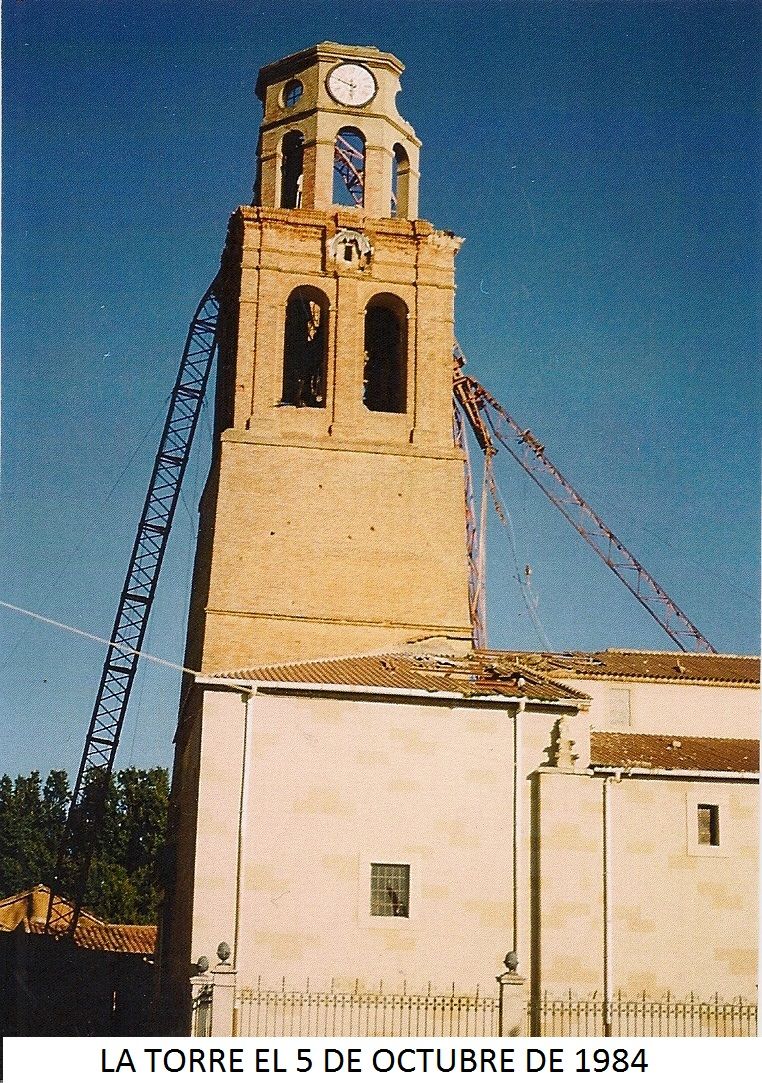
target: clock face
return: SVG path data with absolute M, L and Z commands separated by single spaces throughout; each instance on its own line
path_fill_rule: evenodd
M 348 106 L 363 106 L 369 103 L 375 95 L 377 87 L 374 77 L 370 71 L 362 65 L 351 63 L 343 63 L 334 68 L 329 74 L 326 81 L 327 88 L 332 97 L 340 104 Z

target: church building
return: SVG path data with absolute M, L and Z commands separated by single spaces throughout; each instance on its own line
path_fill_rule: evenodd
M 202 503 L 186 653 L 187 679 L 180 708 L 172 793 L 172 841 L 159 956 L 169 1027 L 188 1032 L 195 963 L 225 943 L 221 967 L 233 1011 L 215 1033 L 255 1033 L 243 1019 L 256 987 L 361 993 L 381 986 L 391 995 L 497 993 L 496 979 L 509 952 L 511 980 L 526 1004 L 526 1026 L 540 1032 L 539 1000 L 567 992 L 609 1003 L 614 996 L 756 998 L 757 936 L 758 662 L 748 657 L 631 651 L 559 655 L 474 650 L 470 612 L 463 455 L 453 435 L 454 260 L 462 240 L 418 218 L 419 140 L 395 106 L 403 65 L 377 48 L 323 43 L 264 67 L 256 86 L 263 108 L 254 203 L 231 217 L 222 265 L 214 456 Z

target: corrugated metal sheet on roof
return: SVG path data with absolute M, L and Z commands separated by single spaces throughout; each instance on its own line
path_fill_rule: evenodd
M 14 930 L 20 925 L 29 926 L 40 924 L 44 927 L 47 917 L 51 892 L 47 886 L 40 884 L 0 900 L 0 930 Z M 84 909 L 80 913 L 78 921 L 80 926 L 102 926 L 107 924 Z
M 615 732 L 593 731 L 591 735 L 591 765 L 599 767 L 641 768 L 654 770 L 759 773 L 759 741 L 748 739 L 671 736 Z
M 402 689 L 433 693 L 447 693 L 459 696 L 526 698 L 537 703 L 586 702 L 588 697 L 514 660 L 514 656 L 508 653 L 479 651 L 458 657 L 439 655 L 405 653 L 372 655 L 269 665 L 214 675 L 225 679 L 269 683 L 302 684 L 389 690 Z

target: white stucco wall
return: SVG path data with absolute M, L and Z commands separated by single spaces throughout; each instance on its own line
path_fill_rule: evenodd
M 241 697 L 228 691 L 206 691 L 194 913 L 193 957 L 213 954 L 219 940 L 234 944 L 238 908 L 237 966 L 240 983 L 286 981 L 319 988 L 334 979 L 338 984 L 395 987 L 457 987 L 493 992 L 504 955 L 513 945 L 513 707 L 407 703 L 258 694 L 250 700 L 244 792 L 241 768 L 244 716 Z M 522 716 L 521 806 L 522 944 L 528 944 L 529 772 L 547 759 L 551 731 L 560 711 L 540 713 L 527 709 Z M 371 862 L 410 864 L 411 902 L 409 918 L 370 917 L 369 872 Z M 239 807 L 246 806 L 240 858 L 240 890 L 237 894 Z
M 758 956 L 758 785 L 734 781 L 717 782 L 625 777 L 609 782 L 610 823 L 608 888 L 612 995 L 620 991 L 626 997 L 688 996 L 756 999 Z M 584 997 L 603 989 L 603 778 L 542 772 L 537 800 L 539 821 L 538 984 L 552 994 L 563 995 L 571 988 Z M 720 812 L 720 846 L 696 845 L 697 804 L 718 804 Z
M 457 989 L 493 993 L 504 955 L 513 945 L 513 762 L 515 705 L 381 700 L 371 698 L 259 693 L 246 700 L 240 693 L 220 689 L 204 691 L 191 958 L 213 954 L 223 939 L 234 948 L 239 985 L 279 986 L 283 977 L 290 988 L 354 987 L 400 989 L 405 982 L 409 991 Z M 758 788 L 755 784 L 626 779 L 612 785 L 612 921 L 615 988 L 634 994 L 753 996 L 756 971 Z M 602 988 L 603 866 L 601 780 L 586 773 L 536 769 L 549 762 L 551 735 L 560 712 L 528 709 L 520 717 L 518 890 L 520 971 L 540 990 L 587 995 Z M 754 694 L 732 689 L 657 687 L 667 706 L 658 709 L 664 733 L 717 733 L 709 723 L 745 712 Z M 411 865 L 411 914 L 405 918 L 371 918 L 369 883 L 370 862 Z M 690 828 L 698 799 L 722 805 L 722 852 L 690 850 Z M 585 760 L 587 714 L 581 712 L 565 726 Z M 605 718 L 605 683 L 586 681 L 585 690 L 595 694 L 590 719 Z M 633 685 L 642 703 L 652 695 L 651 686 Z
M 592 729 L 672 735 L 748 738 L 758 740 L 760 733 L 760 689 L 691 684 L 687 682 L 604 680 L 574 679 L 563 682 L 592 698 L 589 714 Z

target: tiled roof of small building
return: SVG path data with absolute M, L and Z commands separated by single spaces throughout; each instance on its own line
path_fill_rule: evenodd
M 155 925 L 131 925 L 105 922 L 86 911 L 81 910 L 74 934 L 74 942 L 81 948 L 132 954 L 152 955 L 155 949 L 157 929 Z M 4 899 L 0 900 L 0 931 L 11 932 L 21 929 L 28 934 L 44 935 L 51 890 L 43 884 L 31 888 Z
M 552 678 L 571 679 L 612 679 L 663 682 L 698 683 L 754 687 L 760 684 L 760 659 L 755 656 L 702 653 L 609 649 L 598 652 L 583 652 L 520 654 L 514 657 Z
M 520 656 L 507 652 L 473 651 L 461 656 L 403 653 L 379 654 L 267 665 L 213 675 L 224 680 L 372 689 L 420 691 L 426 693 L 446 693 L 466 697 L 495 697 L 521 698 L 540 703 L 587 702 L 588 696 L 529 668 Z
M 759 773 L 759 741 L 750 739 L 696 737 L 692 736 L 665 736 L 624 732 L 592 731 L 591 736 L 591 763 L 593 767 L 635 768 L 667 771 Z
M 156 943 L 157 927 L 153 925 L 104 924 L 99 926 L 78 926 L 74 935 L 75 943 L 80 947 L 105 951 L 145 955 L 150 955 L 154 953 Z

